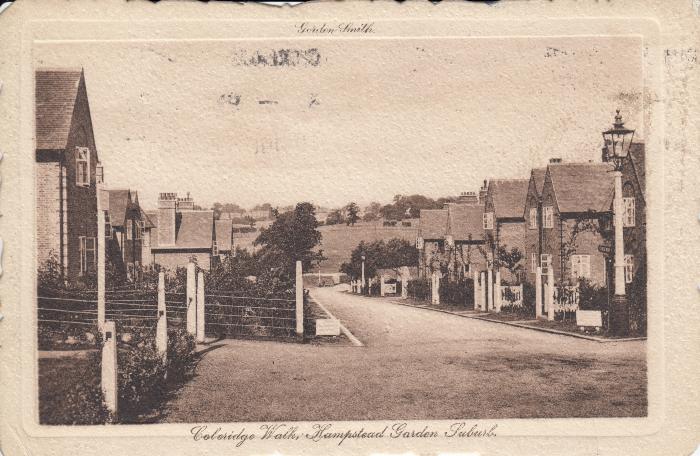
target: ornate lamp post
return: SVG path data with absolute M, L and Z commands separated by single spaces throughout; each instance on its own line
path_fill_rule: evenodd
M 361 286 L 361 293 L 364 293 L 365 289 L 365 264 L 366 256 L 363 254 L 361 257 L 362 262 L 361 267 L 361 279 L 362 283 Z
M 628 155 L 635 131 L 625 128 L 619 109 L 617 109 L 613 128 L 602 133 L 604 141 L 604 155 L 606 160 L 614 164 L 614 196 L 613 213 L 614 235 L 614 296 L 611 309 L 611 328 L 614 334 L 625 335 L 629 332 L 629 307 L 625 292 L 625 273 L 624 254 L 623 221 L 622 171 L 624 160 Z

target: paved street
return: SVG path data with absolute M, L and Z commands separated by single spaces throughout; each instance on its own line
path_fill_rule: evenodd
M 311 289 L 311 295 L 337 317 L 366 346 L 312 345 L 249 341 L 224 341 L 213 345 L 198 366 L 196 375 L 167 406 L 165 422 L 304 420 L 441 419 L 476 418 L 638 416 L 646 415 L 646 342 L 602 343 L 545 333 L 394 304 L 378 298 L 365 298 L 328 288 Z

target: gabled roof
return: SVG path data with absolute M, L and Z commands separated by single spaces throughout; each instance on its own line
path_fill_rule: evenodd
M 546 171 L 546 166 L 541 168 L 533 168 L 531 171 L 531 179 L 534 180 L 535 188 L 537 196 L 541 196 L 543 189 Z
M 200 211 L 196 210 L 181 211 L 177 213 L 176 221 L 176 239 L 175 248 L 211 248 L 214 231 L 214 226 L 213 211 L 209 210 Z
M 215 220 L 215 229 L 217 244 L 219 251 L 231 251 L 232 231 L 233 225 L 231 219 Z
M 115 227 L 122 227 L 124 224 L 126 216 L 126 212 L 129 205 L 130 198 L 128 189 L 108 189 L 109 201 L 109 216 L 111 225 Z
M 489 191 L 492 196 L 493 203 L 496 218 L 522 218 L 526 199 L 529 179 L 498 179 L 489 181 Z
M 156 226 L 149 215 L 139 206 L 140 216 L 141 214 L 141 219 L 144 223 L 144 227 L 147 228 L 155 228 Z
M 467 240 L 478 241 L 484 239 L 483 222 L 483 206 L 479 205 L 455 204 L 449 204 L 448 207 L 449 220 L 447 233 L 453 236 L 454 241 L 469 241 Z
M 145 214 L 147 218 L 147 222 L 150 223 L 152 228 L 153 228 L 157 227 L 158 217 L 158 211 L 156 210 L 144 210 L 141 214 Z
M 84 82 L 82 70 L 36 70 L 35 75 L 36 137 L 36 149 L 62 150 L 66 147 L 75 105 L 79 88 L 82 85 L 84 91 Z
M 420 209 L 419 230 L 420 236 L 424 239 L 443 239 L 446 233 L 448 224 L 448 211 L 445 209 Z
M 576 213 L 592 211 L 599 212 L 605 212 L 610 210 L 614 194 L 614 185 L 613 166 L 609 163 L 562 163 L 560 164 L 550 164 L 547 171 L 551 179 L 559 211 L 563 213 Z

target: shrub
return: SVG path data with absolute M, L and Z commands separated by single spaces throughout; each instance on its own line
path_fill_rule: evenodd
M 428 279 L 422 278 L 424 279 L 416 279 L 408 281 L 407 289 L 408 295 L 416 299 L 423 300 L 429 300 L 431 295 L 430 284 Z
M 634 277 L 632 283 L 627 285 L 627 293 L 629 305 L 630 319 L 630 328 L 632 333 L 642 336 L 645 336 L 647 332 L 647 278 L 645 265 L 639 268 Z
M 120 348 L 118 352 L 118 392 L 120 408 L 120 420 L 131 421 L 139 415 L 157 406 L 165 396 L 165 376 L 167 369 L 162 358 L 157 352 L 152 342 L 141 347 L 134 347 L 130 346 L 124 349 Z
M 523 282 L 522 299 L 522 306 L 521 310 L 522 314 L 534 318 L 536 314 L 535 310 L 536 302 L 536 292 L 535 285 L 529 282 Z
M 608 311 L 608 291 L 607 287 L 601 287 L 592 283 L 588 279 L 581 278 L 578 283 L 579 303 L 579 309 L 584 310 L 595 310 Z
M 184 381 L 192 374 L 196 365 L 196 343 L 194 337 L 184 329 L 180 328 L 172 328 L 168 330 L 168 340 L 167 357 L 168 361 L 167 368 L 167 378 L 170 383 Z
M 446 280 L 441 282 L 439 291 L 440 297 L 442 303 L 450 304 L 468 307 L 473 307 L 474 303 L 474 296 L 473 281 L 469 280 L 463 280 L 456 282 L 450 282 Z
M 381 285 L 380 283 L 375 281 L 370 284 L 370 294 L 374 296 L 380 295 L 381 291 Z

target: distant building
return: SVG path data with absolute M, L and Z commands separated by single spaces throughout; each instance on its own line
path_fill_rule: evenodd
M 35 72 L 36 134 L 36 219 L 37 261 L 40 266 L 50 258 L 55 258 L 65 278 L 70 280 L 96 271 L 97 203 L 96 183 L 102 182 L 103 174 L 96 148 L 83 70 L 39 70 Z
M 529 181 L 525 179 L 495 179 L 489 181 L 484 202 L 483 227 L 490 256 L 496 261 L 502 260 L 498 256 L 498 251 L 501 246 L 509 252 L 516 247 L 522 254 L 525 249 L 525 245 L 523 233 L 524 221 L 523 214 Z M 508 271 L 501 268 L 501 274 L 504 280 L 515 280 Z
M 247 212 L 247 215 L 257 221 L 261 221 L 268 220 L 272 219 L 272 215 L 273 213 L 272 208 L 256 208 L 258 209 L 253 209 Z
M 109 208 L 106 219 L 107 228 L 105 232 L 107 257 L 117 269 L 131 279 L 137 279 L 143 265 L 143 242 L 146 226 L 147 218 L 141 209 L 138 200 L 138 194 L 127 189 L 112 189 L 107 191 L 109 196 Z
M 419 249 L 419 262 L 418 273 L 420 277 L 429 277 L 434 271 L 438 271 L 445 277 L 451 280 L 457 280 L 469 276 L 475 271 L 480 271 L 486 268 L 486 256 L 484 232 L 482 227 L 483 209 L 478 200 L 475 193 L 464 193 L 457 202 L 445 204 L 444 209 L 424 209 L 420 211 L 419 230 L 417 245 Z
M 231 252 L 232 224 L 228 221 L 222 221 L 215 223 L 213 210 L 193 210 L 194 202 L 191 197 L 178 198 L 176 193 L 160 193 L 158 201 L 158 210 L 147 214 L 149 218 L 155 226 L 149 239 L 152 264 L 171 270 L 185 266 L 193 258 L 201 268 L 208 269 L 223 256 Z

